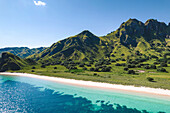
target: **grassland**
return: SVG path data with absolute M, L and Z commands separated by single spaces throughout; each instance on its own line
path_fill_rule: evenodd
M 91 66 L 92 67 L 85 66 L 87 69 L 88 70 L 83 70 L 83 68 L 76 65 L 77 69 L 72 69 L 70 70 L 65 67 L 66 66 L 58 65 L 51 65 L 47 66 L 44 68 L 43 69 L 39 63 L 39 65 L 35 65 L 24 67 L 21 70 L 17 71 L 9 71 L 12 72 L 18 72 L 35 74 L 49 76 L 66 78 L 73 79 L 89 81 L 103 82 L 107 83 L 116 84 L 130 85 L 139 86 L 143 86 L 155 88 L 159 88 L 168 89 L 170 90 L 170 64 L 168 64 L 168 67 L 163 67 L 168 71 L 166 72 L 159 72 L 155 69 L 134 68 L 129 68 L 136 71 L 136 74 L 127 74 L 127 71 L 124 71 L 124 66 L 115 66 L 116 63 L 122 63 L 126 63 L 126 61 L 118 61 L 115 63 L 112 63 L 107 66 L 111 66 L 112 68 L 110 72 L 98 72 L 90 71 L 90 68 L 96 66 L 92 65 Z M 156 61 L 153 59 L 142 63 L 147 64 L 147 63 L 151 64 Z M 151 82 L 147 80 L 147 77 L 151 77 L 155 80 Z M 57 69 L 54 68 L 57 67 Z

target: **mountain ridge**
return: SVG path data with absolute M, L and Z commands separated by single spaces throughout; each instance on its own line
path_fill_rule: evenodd
M 37 54 L 41 52 L 47 48 L 45 47 L 33 48 L 31 49 L 27 47 L 6 47 L 4 48 L 0 48 L 0 55 L 4 52 L 9 52 L 13 54 L 19 56 L 17 57 L 25 58 L 33 54 Z
M 91 60 L 109 57 L 110 58 L 113 56 L 126 58 L 127 56 L 135 54 L 135 51 L 138 51 L 146 55 L 161 55 L 163 51 L 160 51 L 160 49 L 169 50 L 170 42 L 169 44 L 170 32 L 170 24 L 165 24 L 164 22 L 160 22 L 155 19 L 150 19 L 148 20 L 144 23 L 136 19 L 131 19 L 131 18 L 125 22 L 123 22 L 117 30 L 110 33 L 105 36 L 98 37 L 89 31 L 85 30 L 74 36 L 72 36 L 57 42 L 53 44 L 48 48 L 40 53 L 36 55 L 29 56 L 29 58 L 32 58 L 38 61 L 45 61 L 43 60 L 49 61 L 66 60 L 70 59 L 75 60 Z

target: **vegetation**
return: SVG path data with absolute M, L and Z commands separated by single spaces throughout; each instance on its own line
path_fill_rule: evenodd
M 169 75 L 170 70 L 170 66 L 169 63 L 167 67 L 159 67 L 160 65 L 159 61 L 158 64 L 152 64 L 157 61 L 156 59 L 152 58 L 148 60 L 144 60 L 144 62 L 138 62 L 135 67 L 131 68 L 128 68 L 128 64 L 129 66 L 132 63 L 137 63 L 135 62 L 136 57 L 131 57 L 131 59 L 129 58 L 129 61 L 120 61 L 112 62 L 112 60 L 107 59 L 109 58 L 103 59 L 95 60 L 91 66 L 86 66 L 91 62 L 85 61 L 86 62 L 80 61 L 60 61 L 60 64 L 51 63 L 50 65 L 47 61 L 47 63 L 43 63 L 43 64 L 39 63 L 35 65 L 31 65 L 25 66 L 21 69 L 17 71 L 10 71 L 13 72 L 19 72 L 30 73 L 34 74 L 50 76 L 59 77 L 69 78 L 73 79 L 86 80 L 101 82 L 105 82 L 115 84 L 133 85 L 137 86 L 141 86 L 154 87 L 159 88 L 170 89 L 170 73 Z M 80 64 L 84 64 L 84 67 L 80 67 Z M 116 66 L 116 64 L 124 64 L 120 66 Z M 145 66 L 149 66 L 149 69 L 145 68 Z M 150 68 L 155 66 L 159 68 Z M 152 78 L 154 80 L 152 80 L 148 78 Z M 166 69 L 166 71 L 163 70 Z
M 7 48 L 1 48 L 0 51 L 0 55 L 4 52 L 9 52 L 21 58 L 25 58 L 29 56 L 34 54 L 38 54 L 45 50 L 46 48 L 45 47 L 35 48 L 31 49 L 27 47 L 9 47 Z
M 20 70 L 22 67 L 30 65 L 36 65 L 36 62 L 32 61 L 34 60 L 28 59 L 27 60 L 25 59 L 26 60 L 19 58 L 19 57 L 7 52 L 3 53 L 2 52 L 2 57 L 0 59 L 0 70 L 1 72 L 9 70 Z M 32 67 L 32 69 L 35 69 L 35 67 Z
M 147 79 L 148 81 L 153 82 L 154 79 L 150 77 L 147 77 Z
M 115 31 L 110 33 L 105 36 L 101 37 L 96 36 L 90 32 L 86 30 L 82 32 L 75 36 L 70 37 L 53 44 L 52 46 L 46 49 L 40 53 L 32 55 L 27 57 L 27 59 L 22 59 L 16 56 L 10 57 L 4 59 L 3 54 L 0 63 L 1 61 L 0 68 L 1 70 L 5 69 L 13 72 L 17 70 L 16 72 L 23 72 L 49 76 L 61 77 L 74 79 L 87 80 L 117 84 L 131 85 L 140 86 L 155 87 L 159 88 L 170 89 L 170 47 L 169 43 L 170 31 L 170 26 L 156 20 L 151 19 L 144 23 L 141 22 L 135 19 L 130 19 L 126 22 L 122 23 L 120 27 Z M 14 69 L 9 66 L 20 68 Z M 37 63 L 33 62 L 34 59 Z

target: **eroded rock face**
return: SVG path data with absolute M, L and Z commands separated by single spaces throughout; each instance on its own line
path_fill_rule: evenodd
M 165 23 L 161 22 L 156 21 L 158 20 L 151 19 L 147 21 L 146 20 L 145 27 L 146 25 L 145 30 L 146 38 L 147 36 L 149 40 L 154 39 L 159 39 L 164 40 L 167 34 L 167 29 L 168 27 Z
M 118 30 L 118 33 L 120 33 L 116 36 L 119 36 L 120 40 L 121 43 L 125 45 L 128 45 L 137 46 L 137 43 L 136 38 L 139 38 L 144 35 L 145 28 L 143 23 L 135 19 L 129 19 L 127 22 L 123 23 L 122 24 Z
M 166 24 L 162 22 L 157 22 L 159 21 L 152 19 L 150 19 L 145 22 L 146 30 L 146 31 L 150 32 L 148 31 L 154 31 L 158 33 L 160 32 L 164 32 L 166 30 L 167 26 Z
M 148 20 L 144 23 L 141 22 L 136 19 L 130 19 L 126 22 L 122 23 L 120 27 L 119 28 L 118 30 L 117 28 L 116 34 L 115 36 L 119 38 L 120 38 L 120 42 L 125 45 L 127 46 L 132 45 L 130 46 L 136 47 L 138 42 L 137 43 L 137 39 L 142 37 L 147 41 L 149 41 L 153 39 L 165 40 L 165 38 L 169 38 L 170 34 L 170 27 L 163 22 L 158 22 L 158 21 L 154 19 L 150 19 Z

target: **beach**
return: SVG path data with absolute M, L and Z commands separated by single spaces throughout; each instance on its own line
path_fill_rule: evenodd
M 0 75 L 4 75 L 19 76 L 29 77 L 33 78 L 42 79 L 50 81 L 58 82 L 62 83 L 78 85 L 90 87 L 102 88 L 106 89 L 121 90 L 134 92 L 145 93 L 157 95 L 163 96 L 167 96 L 170 97 L 170 90 L 157 88 L 141 87 L 143 86 L 139 87 L 138 87 L 130 85 L 125 85 L 113 84 L 97 82 L 87 81 L 71 79 L 62 78 L 56 77 L 52 77 L 40 75 L 29 74 L 25 73 L 13 73 L 8 72 L 4 72 L 0 73 Z

